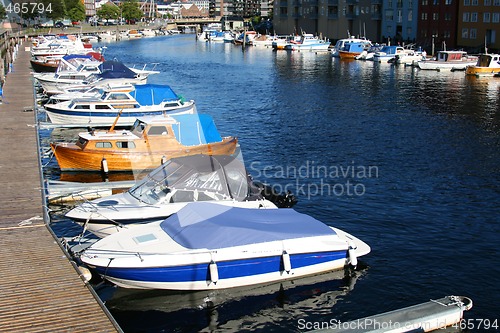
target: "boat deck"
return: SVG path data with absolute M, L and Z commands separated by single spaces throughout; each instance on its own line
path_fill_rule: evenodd
M 0 258 L 0 310 L 0 332 L 121 332 L 120 328 L 95 295 L 91 287 L 84 282 L 74 264 L 67 257 L 44 220 L 44 207 L 41 189 L 41 176 L 39 170 L 37 147 L 37 132 L 33 107 L 34 102 L 29 60 L 31 55 L 21 46 L 12 72 L 8 74 L 3 89 L 3 102 L 0 106 L 1 121 L 0 134 L 0 184 L 3 189 L 0 193 Z

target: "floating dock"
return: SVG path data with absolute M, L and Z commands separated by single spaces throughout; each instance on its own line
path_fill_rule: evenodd
M 122 330 L 109 313 L 89 284 L 84 281 L 82 274 L 69 258 L 48 225 L 42 177 L 39 164 L 37 125 L 35 121 L 33 83 L 29 65 L 30 53 L 21 45 L 12 72 L 7 75 L 0 112 L 2 118 L 0 134 L 0 183 L 2 187 L 0 194 L 0 257 L 0 296 L 0 332 L 121 332 Z
M 428 332 L 445 329 L 454 325 L 460 327 L 460 322 L 463 317 L 463 312 L 469 310 L 472 306 L 472 300 L 466 297 L 460 296 L 447 296 L 440 299 L 434 300 L 424 303 L 352 321 L 346 322 L 328 322 L 328 328 L 312 331 L 315 332 L 346 332 L 381 333 L 385 332 L 400 333 L 405 333 Z

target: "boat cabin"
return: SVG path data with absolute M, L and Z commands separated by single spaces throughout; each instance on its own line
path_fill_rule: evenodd
M 439 51 L 436 58 L 437 61 L 447 62 L 450 61 L 461 61 L 466 58 L 467 58 L 467 53 L 464 51 Z

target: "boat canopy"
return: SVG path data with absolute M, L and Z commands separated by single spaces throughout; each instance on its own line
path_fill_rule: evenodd
M 302 214 L 290 208 L 274 209 L 255 209 L 241 208 L 204 202 L 194 202 L 187 205 L 176 213 L 169 217 L 160 224 L 163 231 L 183 247 L 191 249 L 216 249 L 260 243 L 317 236 L 334 235 L 334 231 L 322 222 L 308 215 Z
M 72 59 L 92 59 L 92 56 L 90 55 L 71 54 L 70 54 L 68 55 L 63 56 L 64 61 L 65 60 L 68 61 Z
M 222 137 L 219 133 L 211 116 L 204 114 L 188 114 L 184 115 L 174 115 L 170 117 L 174 118 L 178 123 L 172 124 L 172 128 L 176 138 L 183 146 L 192 146 L 213 143 L 222 141 Z
M 112 60 L 113 61 L 105 61 L 100 64 L 99 67 L 101 74 L 98 74 L 99 77 L 103 79 L 124 78 L 136 78 L 136 73 L 122 63 L 121 62 Z
M 136 100 L 140 104 L 144 106 L 149 105 L 158 105 L 165 101 L 175 101 L 179 100 L 179 96 L 172 90 L 170 86 L 166 85 L 151 84 L 137 85 L 134 90 L 130 93 Z

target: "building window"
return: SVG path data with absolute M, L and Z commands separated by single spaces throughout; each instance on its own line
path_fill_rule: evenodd
M 476 39 L 477 35 L 477 29 L 475 28 L 471 28 L 470 31 L 470 39 Z
M 478 6 L 478 0 L 472 0 L 471 4 L 474 6 Z
M 393 2 L 394 1 L 390 0 L 386 3 L 388 4 L 388 8 L 392 8 L 393 6 Z
M 500 6 L 500 0 L 494 0 L 493 5 L 496 6 Z
M 477 12 L 473 12 L 472 14 L 471 12 L 471 22 L 478 22 L 478 14 Z
M 428 0 L 422 0 L 422 5 L 425 5 L 423 6 L 428 5 Z
M 484 0 L 484 5 L 486 6 L 490 6 L 491 4 L 491 0 Z
M 433 5 L 439 5 L 439 0 L 433 0 Z
M 434 21 L 438 21 L 439 19 L 439 13 L 433 13 L 433 19 Z
M 451 34 L 450 31 L 444 31 L 443 33 L 443 37 L 446 38 L 451 38 Z
M 451 5 L 452 4 L 452 0 L 445 0 L 445 5 Z
M 489 23 L 490 21 L 490 13 L 488 12 L 484 12 L 483 15 L 483 22 L 485 23 Z
M 421 19 L 422 21 L 426 21 L 427 19 L 427 13 L 422 13 L 421 15 Z
M 464 6 L 470 6 L 470 0 L 464 0 Z
M 393 14 L 394 16 L 393 11 L 394 10 L 386 10 L 385 15 L 386 20 L 392 21 L 394 19 Z
M 413 13 L 412 10 L 408 10 L 408 21 L 411 22 L 412 22 L 413 18 L 412 20 Z
M 463 15 L 463 22 L 469 22 L 470 20 L 470 13 L 468 12 L 464 12 Z
M 451 13 L 447 12 L 445 14 L 445 21 L 450 21 L 452 20 L 452 16 Z
M 402 11 L 400 10 L 398 10 L 397 17 L 397 22 L 400 23 L 403 21 L 402 16 Z
M 493 13 L 492 16 L 492 22 L 495 23 L 499 23 L 500 21 L 500 13 Z
M 463 28 L 462 31 L 462 38 L 464 39 L 468 39 L 468 30 L 467 28 Z
M 412 34 L 412 29 L 413 28 L 409 27 L 407 29 L 407 36 L 411 36 Z

